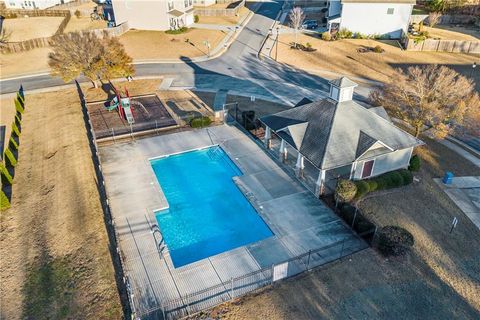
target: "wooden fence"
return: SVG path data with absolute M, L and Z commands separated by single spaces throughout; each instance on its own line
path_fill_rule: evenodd
M 42 38 L 37 38 L 19 42 L 12 42 L 0 45 L 0 53 L 4 54 L 22 52 L 31 50 L 37 48 L 41 48 L 50 46 L 51 44 L 52 37 L 46 37 Z M 124 23 L 116 27 L 110 28 L 89 30 L 83 32 L 91 32 L 95 33 L 98 37 L 103 37 L 105 32 L 110 36 L 119 36 L 123 34 L 129 30 L 128 23 Z
M 441 15 L 439 19 L 438 24 L 474 24 L 476 21 L 476 16 L 472 15 L 467 15 L 455 14 L 451 15 L 446 14 L 442 15 Z M 411 23 L 419 23 L 422 21 L 428 25 L 428 15 L 411 15 L 410 22 Z
M 241 8 L 245 6 L 245 0 L 244 0 L 240 2 L 239 3 L 236 7 L 232 8 L 220 9 L 222 8 L 201 8 L 195 7 L 194 15 L 205 16 L 236 16 Z
M 65 17 L 70 14 L 70 10 L 33 10 L 13 9 L 3 9 L 5 10 L 0 10 L 0 15 L 4 16 L 7 19 L 27 16 L 30 17 Z
M 404 38 L 403 43 L 405 49 L 409 51 L 430 51 L 445 52 L 468 53 L 473 53 L 480 54 L 480 41 L 472 41 L 450 40 L 441 40 L 427 39 L 423 41 L 418 41 L 417 43 L 412 39 L 408 38 Z

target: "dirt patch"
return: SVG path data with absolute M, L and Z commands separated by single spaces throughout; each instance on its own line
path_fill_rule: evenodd
M 189 29 L 187 33 L 176 35 L 170 35 L 160 31 L 148 31 L 130 30 L 119 38 L 122 44 L 124 45 L 127 52 L 134 60 L 151 59 L 179 59 L 183 57 L 189 58 L 207 55 L 208 49 L 204 42 L 208 41 L 212 50 L 221 42 L 226 35 L 225 32 L 217 30 Z
M 421 182 L 396 190 L 392 193 L 366 200 L 360 205 L 363 212 L 380 226 L 399 225 L 415 235 L 415 243 L 412 251 L 402 258 L 385 258 L 371 248 L 306 274 L 282 282 L 260 292 L 221 306 L 193 317 L 200 319 L 217 316 L 223 319 L 341 319 L 375 318 L 388 319 L 455 319 L 477 319 L 480 309 L 478 294 L 480 290 L 480 257 L 478 250 L 480 243 L 480 232 L 475 226 L 436 185 L 432 178 L 441 176 L 445 170 L 452 170 L 457 175 L 479 175 L 479 169 L 442 145 L 426 139 L 427 146 L 418 151 L 424 163 L 421 170 L 416 176 Z M 459 225 L 453 233 L 449 235 L 449 226 L 453 216 L 459 217 Z
M 320 74 L 324 71 L 331 71 L 343 74 L 384 82 L 389 80 L 398 66 L 422 64 L 443 64 L 464 66 L 470 75 L 471 64 L 479 58 L 475 55 L 439 52 L 414 52 L 401 50 L 396 41 L 354 40 L 325 41 L 309 35 L 302 34 L 298 37 L 301 44 L 309 43 L 318 51 L 312 52 L 304 52 L 290 49 L 290 45 L 294 40 L 294 35 L 280 35 L 278 58 L 280 62 L 314 73 Z M 374 47 L 379 45 L 386 51 L 380 54 L 372 52 L 366 53 L 361 53 L 357 50 L 366 47 Z M 476 79 L 480 78 L 480 73 L 477 72 Z M 275 57 L 275 48 L 271 53 Z
M 65 17 L 28 17 L 30 18 L 25 18 L 5 19 L 3 23 L 3 27 L 12 32 L 9 42 L 17 42 L 36 38 L 45 37 L 49 37 L 54 35 L 64 18 Z
M 2 305 L 1 318 L 11 319 L 119 319 L 123 315 L 115 282 L 113 267 L 108 246 L 108 241 L 85 129 L 82 111 L 76 89 L 68 89 L 57 92 L 26 95 L 26 110 L 23 117 L 18 164 L 16 168 L 13 189 L 12 207 L 1 214 L 0 252 L 1 288 Z

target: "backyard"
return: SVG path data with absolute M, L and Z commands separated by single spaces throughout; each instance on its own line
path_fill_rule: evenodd
M 122 311 L 113 268 L 103 214 L 96 185 L 96 180 L 78 94 L 75 88 L 55 92 L 26 95 L 26 110 L 23 116 L 19 153 L 19 161 L 16 167 L 13 189 L 12 207 L 1 214 L 0 265 L 2 276 L 1 296 L 2 302 L 1 319 L 120 319 Z M 4 111 L 13 109 L 13 98 L 2 98 L 2 122 L 9 123 L 13 120 Z
M 23 41 L 36 38 L 53 36 L 57 30 L 64 17 L 29 17 L 27 18 L 23 18 L 5 19 L 3 23 L 3 27 L 7 30 L 12 33 L 9 39 L 9 42 L 16 42 Z
M 480 232 L 475 226 L 438 187 L 432 178 L 441 177 L 445 170 L 451 170 L 456 175 L 480 175 L 480 169 L 437 142 L 426 139 L 427 146 L 417 151 L 424 163 L 421 169 L 415 176 L 420 180 L 410 186 L 363 201 L 360 206 L 369 218 L 380 226 L 399 225 L 410 231 L 415 237 L 414 249 L 403 258 L 385 258 L 373 249 L 365 250 L 314 271 L 280 283 L 248 296 L 219 306 L 209 311 L 191 317 L 199 319 L 211 318 L 234 319 L 299 319 L 330 318 L 353 319 L 361 318 L 402 319 L 478 319 L 480 308 L 478 293 L 480 289 L 480 257 L 478 250 L 480 243 Z M 457 228 L 449 235 L 449 228 L 453 217 L 457 217 L 459 221 Z
M 447 64 L 460 71 L 464 69 L 470 74 L 472 62 L 478 61 L 478 55 L 441 52 L 415 52 L 403 51 L 399 46 L 397 41 L 390 40 L 386 41 L 351 39 L 332 41 L 324 41 L 315 37 L 303 34 L 298 35 L 298 42 L 304 44 L 309 43 L 317 50 L 313 53 L 290 49 L 290 45 L 294 40 L 294 35 L 286 34 L 279 36 L 278 61 L 294 67 L 323 75 L 333 72 L 371 80 L 383 82 L 388 81 L 393 74 L 395 67 L 422 64 Z M 371 48 L 380 45 L 386 52 L 378 53 L 373 52 L 361 53 L 356 50 L 367 47 Z M 475 72 L 475 77 L 480 88 L 480 72 Z M 273 48 L 270 55 L 274 58 L 277 50 Z
M 202 24 L 206 24 L 229 25 L 235 25 L 241 22 L 250 12 L 250 11 L 247 7 L 243 7 L 241 8 L 240 8 L 237 15 L 233 16 L 219 15 L 221 16 L 199 16 L 199 21 L 198 23 Z M 212 6 L 208 7 L 206 8 L 211 8 Z M 225 6 L 225 4 L 222 5 Z

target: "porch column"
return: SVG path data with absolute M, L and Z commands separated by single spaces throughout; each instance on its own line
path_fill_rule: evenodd
M 271 129 L 267 126 L 266 125 L 265 132 L 264 142 L 265 144 L 267 149 L 270 149 L 271 147 Z
M 297 160 L 295 168 L 296 170 L 297 177 L 302 178 L 303 178 L 304 168 L 304 157 L 299 151 L 298 153 Z
M 288 154 L 288 153 L 285 141 L 282 138 L 280 148 L 280 156 L 282 160 L 282 162 L 286 162 Z
M 354 178 L 357 164 L 357 162 L 353 162 L 351 169 L 350 175 L 349 179 L 352 180 Z
M 317 178 L 315 189 L 315 195 L 316 197 L 320 197 L 324 192 L 324 188 L 325 176 L 326 171 L 324 170 L 320 170 L 319 173 L 318 180 Z

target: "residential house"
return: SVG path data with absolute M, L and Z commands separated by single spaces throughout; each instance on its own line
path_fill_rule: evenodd
M 216 0 L 193 0 L 194 6 L 204 7 L 216 4 Z
M 37 9 L 44 9 L 52 7 L 57 5 L 67 3 L 75 0 L 35 0 L 31 1 L 15 0 L 6 0 L 4 1 L 6 8 L 13 9 L 31 9 L 29 10 Z
M 117 26 L 128 21 L 128 26 L 132 29 L 164 31 L 163 30 L 177 29 L 188 26 L 194 23 L 194 15 L 193 0 L 112 0 L 112 4 L 114 13 L 115 23 Z
M 413 8 L 417 0 L 330 0 L 328 7 L 327 26 L 329 31 L 334 32 L 343 29 L 347 29 L 355 33 L 360 33 L 366 35 L 380 35 L 391 38 L 401 38 L 403 32 L 407 34 L 410 19 Z
M 325 192 L 325 186 L 332 192 L 339 177 L 350 179 L 364 179 L 376 176 L 394 170 L 408 167 L 414 147 L 424 143 L 394 125 L 383 108 L 367 108 L 353 101 L 354 88 L 358 85 L 347 78 L 343 77 L 330 82 L 330 90 L 329 97 L 315 102 L 305 101 L 300 105 L 288 110 L 259 118 L 265 126 L 265 140 L 267 147 L 271 148 L 273 138 L 281 140 L 279 151 L 282 159 L 289 150 L 297 155 L 296 167 L 297 173 L 302 172 L 307 164 L 314 169 L 315 190 L 317 196 Z

